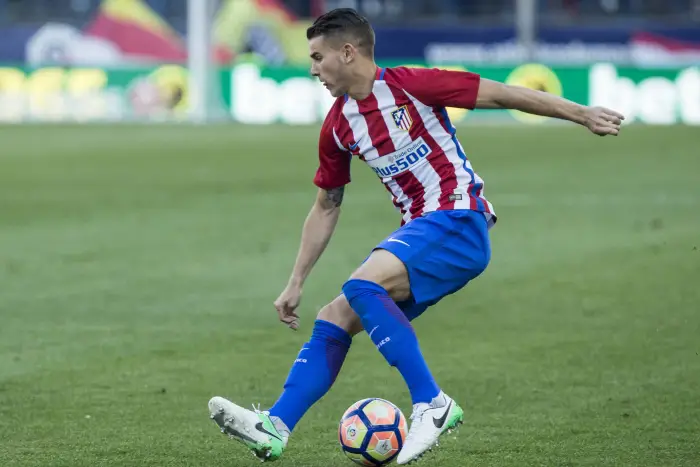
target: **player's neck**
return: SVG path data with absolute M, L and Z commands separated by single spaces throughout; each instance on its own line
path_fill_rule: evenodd
M 348 95 L 353 99 L 359 101 L 363 100 L 370 96 L 372 92 L 377 71 L 377 66 L 373 61 L 369 61 L 357 69 L 354 78 L 354 84 L 349 87 Z

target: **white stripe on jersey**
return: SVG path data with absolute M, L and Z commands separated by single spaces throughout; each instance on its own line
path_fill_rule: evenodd
M 454 168 L 458 190 L 463 195 L 461 200 L 455 200 L 454 205 L 456 209 L 470 209 L 470 200 L 467 192 L 470 185 L 473 181 L 471 176 L 465 168 L 465 165 L 471 166 L 468 160 L 466 161 L 460 157 L 454 140 L 451 133 L 446 130 L 434 113 L 433 108 L 426 106 L 404 89 L 404 93 L 409 97 L 416 108 L 423 121 L 425 127 L 428 132 L 439 145 Z M 441 193 L 439 189 L 435 195 L 438 199 Z
M 408 198 L 405 194 L 402 189 L 396 181 L 390 178 L 388 180 L 383 178 L 385 184 L 389 189 L 394 196 L 395 205 L 396 204 L 400 205 L 395 207 L 399 212 L 404 211 L 403 219 L 405 220 L 410 219 L 411 216 L 410 209 L 413 203 L 412 198 Z
M 355 143 L 359 145 L 358 150 L 366 160 L 371 160 L 379 157 L 377 149 L 373 146 L 366 121 L 364 117 L 359 111 L 358 105 L 354 99 L 348 99 L 343 108 L 343 113 L 347 120 L 352 131 Z
M 424 195 L 424 200 L 423 213 L 435 211 L 440 207 L 441 186 L 440 185 L 442 179 L 430 163 L 426 163 L 418 166 L 411 170 L 418 181 L 423 185 Z
M 412 142 L 409 132 L 398 128 L 391 115 L 391 112 L 385 112 L 384 109 L 391 109 L 396 107 L 396 101 L 391 90 L 385 81 L 378 81 L 374 83 L 373 93 L 377 100 L 379 110 L 383 117 L 389 132 L 390 137 L 396 150 L 399 150 Z

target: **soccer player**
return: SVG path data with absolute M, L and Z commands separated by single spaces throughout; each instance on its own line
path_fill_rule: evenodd
M 623 115 L 605 108 L 584 106 L 546 93 L 487 80 L 474 73 L 431 69 L 379 68 L 374 61 L 374 32 L 367 20 L 351 9 L 335 9 L 318 18 L 307 32 L 313 73 L 336 99 L 320 131 L 319 164 L 314 181 L 320 190 L 303 227 L 300 249 L 288 284 L 274 304 L 283 323 L 296 330 L 299 324 L 297 310 L 305 281 L 327 245 L 338 221 L 345 185 L 350 182 L 350 164 L 353 157 L 362 160 L 377 174 L 402 216 L 401 227 L 380 243 L 342 286 L 342 293 L 318 313 L 310 340 L 304 344 L 288 375 L 282 394 L 269 411 L 247 410 L 220 396 L 209 401 L 210 415 L 225 433 L 245 444 L 262 460 L 278 460 L 287 444 L 290 435 L 306 411 L 330 389 L 340 370 L 355 334 L 365 330 L 386 361 L 400 372 L 412 396 L 413 410 L 409 432 L 397 460 L 398 464 L 410 463 L 436 444 L 440 435 L 464 420 L 462 408 L 440 388 L 425 361 L 410 322 L 442 298 L 457 291 L 482 273 L 491 259 L 489 229 L 496 221 L 495 211 L 484 195 L 484 181 L 473 171 L 446 112 L 446 107 L 497 109 L 512 109 L 576 122 L 597 135 L 618 135 Z

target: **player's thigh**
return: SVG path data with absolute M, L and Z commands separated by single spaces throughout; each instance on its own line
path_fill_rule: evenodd
M 373 282 L 383 287 L 395 301 L 401 301 L 408 300 L 411 296 L 411 290 L 408 272 L 403 262 L 394 254 L 384 249 L 379 248 L 374 250 L 363 264 L 352 274 L 351 279 L 359 279 Z
M 321 309 L 317 315 L 317 319 L 329 322 L 338 326 L 353 336 L 363 331 L 363 328 L 359 316 L 354 312 L 345 296 L 341 294 L 328 304 Z

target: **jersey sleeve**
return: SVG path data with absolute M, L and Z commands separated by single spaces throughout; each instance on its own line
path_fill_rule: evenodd
M 350 174 L 351 153 L 340 148 L 333 132 L 333 118 L 334 112 L 332 109 L 324 122 L 321 130 L 319 140 L 319 165 L 314 178 L 314 184 L 320 188 L 328 190 L 346 185 L 351 181 Z
M 429 69 L 399 67 L 391 70 L 390 76 L 395 80 L 398 85 L 425 105 L 441 107 L 452 107 L 468 109 L 475 109 L 480 82 L 480 75 L 472 72 L 444 70 L 435 68 Z

